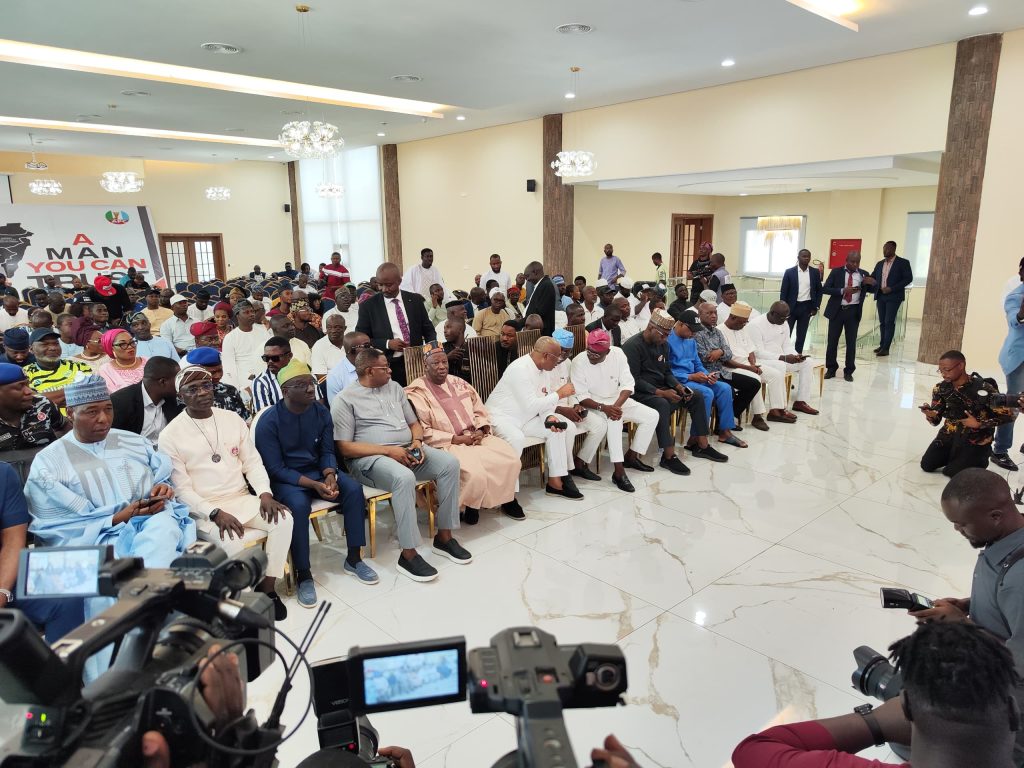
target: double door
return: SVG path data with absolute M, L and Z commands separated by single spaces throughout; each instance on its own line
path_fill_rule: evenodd
M 159 236 L 161 253 L 168 278 L 168 285 L 173 288 L 177 283 L 203 283 L 217 279 L 224 280 L 226 275 L 221 234 L 184 235 L 163 234 Z

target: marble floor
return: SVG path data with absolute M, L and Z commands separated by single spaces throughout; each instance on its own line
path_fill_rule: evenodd
M 325 544 L 314 544 L 314 571 L 320 595 L 334 606 L 312 650 L 315 660 L 346 654 L 348 647 L 465 634 L 470 647 L 482 645 L 496 632 L 511 625 L 538 625 L 565 643 L 618 642 L 628 659 L 629 685 L 625 707 L 567 712 L 566 720 L 580 765 L 608 732 L 617 734 L 644 767 L 728 767 L 733 746 L 748 734 L 773 724 L 846 712 L 863 701 L 851 688 L 852 648 L 865 644 L 880 649 L 914 629 L 905 613 L 880 609 L 878 587 L 896 584 L 934 597 L 968 594 L 975 553 L 942 517 L 937 504 L 944 478 L 923 474 L 916 462 L 934 432 L 916 409 L 937 379 L 935 366 L 915 363 L 910 349 L 905 360 L 864 356 L 852 382 L 827 381 L 819 417 L 801 416 L 795 425 L 772 425 L 770 433 L 743 430 L 749 449 L 729 449 L 727 465 L 688 458 L 693 475 L 680 478 L 658 468 L 653 474 L 632 473 L 636 494 L 621 493 L 608 482 L 609 466 L 605 458 L 602 483 L 578 482 L 586 498 L 577 502 L 545 497 L 531 472 L 520 497 L 529 519 L 517 523 L 491 513 L 457 535 L 476 557 L 466 568 L 425 555 L 441 572 L 435 583 L 416 584 L 395 574 L 396 544 L 382 514 L 376 565 L 382 583 L 366 588 L 342 573 L 340 527 L 332 522 Z M 516 744 L 513 717 L 471 714 L 466 704 L 373 716 L 383 742 L 408 745 L 422 768 L 485 768 Z M 308 719 L 280 753 L 283 765 L 293 765 L 316 744 L 315 728 Z M 313 613 L 292 602 L 286 632 L 299 637 Z M 251 687 L 252 701 L 267 701 L 281 679 L 271 674 Z M 305 685 L 299 685 L 288 708 L 293 723 Z M 888 749 L 872 751 L 884 760 Z

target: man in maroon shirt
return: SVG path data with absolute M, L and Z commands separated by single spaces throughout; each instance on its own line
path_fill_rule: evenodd
M 853 713 L 826 719 L 778 726 L 746 738 L 732 754 L 734 768 L 879 768 L 898 765 L 857 757 L 855 753 L 872 746 L 892 742 L 912 745 L 914 768 L 1012 768 L 1015 733 L 1020 726 L 1020 714 L 1012 692 L 1020 684 L 1010 652 L 999 640 L 973 624 L 933 622 L 920 625 L 914 634 L 889 646 L 892 660 L 904 679 L 901 693 L 867 714 Z

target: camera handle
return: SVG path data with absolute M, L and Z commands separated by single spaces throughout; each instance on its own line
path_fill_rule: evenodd
M 524 709 L 517 718 L 517 735 L 518 749 L 505 755 L 494 764 L 494 768 L 578 768 L 563 718 L 561 705 L 548 701 L 525 702 Z

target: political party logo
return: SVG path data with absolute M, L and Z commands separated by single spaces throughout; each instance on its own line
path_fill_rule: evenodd
M 129 222 L 129 214 L 125 211 L 107 211 L 105 214 L 105 219 L 110 223 L 117 225 L 123 225 Z
M 0 266 L 8 278 L 12 277 L 25 254 L 26 250 L 31 243 L 32 232 L 28 231 L 19 223 L 8 223 L 0 228 Z

